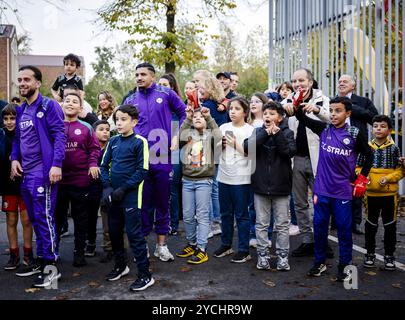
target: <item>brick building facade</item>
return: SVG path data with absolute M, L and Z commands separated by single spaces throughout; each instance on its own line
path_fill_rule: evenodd
M 46 55 L 18 55 L 16 28 L 12 25 L 0 25 L 0 100 L 10 101 L 13 96 L 18 96 L 18 90 L 17 77 L 19 67 L 25 65 L 32 65 L 38 67 L 41 71 L 43 76 L 42 91 L 50 94 L 52 85 L 57 77 L 64 73 L 63 60 L 64 56 Z M 83 56 L 79 56 L 81 62 L 81 66 L 78 70 L 77 74 L 82 78 L 83 84 L 85 83 L 85 65 Z
M 15 26 L 11 25 L 0 25 L 0 99 L 8 101 L 14 96 L 18 93 L 17 81 L 16 81 L 18 69 L 17 50 L 17 41 L 16 30 Z

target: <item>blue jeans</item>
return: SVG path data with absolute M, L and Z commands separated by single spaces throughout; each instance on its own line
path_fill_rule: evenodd
M 249 207 L 250 227 L 250 232 L 249 239 L 255 239 L 256 237 L 256 227 L 255 229 L 256 223 L 256 212 L 254 204 L 254 193 L 252 189 L 250 189 L 249 200 L 249 204 L 248 209 Z M 274 216 L 272 208 L 271 211 L 271 215 L 270 224 L 268 230 L 268 239 L 271 240 L 272 238 L 273 229 L 274 223 Z
M 335 217 L 338 234 L 339 252 L 339 263 L 345 265 L 350 264 L 352 260 L 352 200 L 343 200 L 322 196 L 318 196 L 318 200 L 316 204 L 314 203 L 314 245 L 315 263 L 325 263 L 326 259 L 326 251 L 328 239 L 328 234 L 330 217 L 331 213 Z
M 219 197 L 221 214 L 222 228 L 221 240 L 223 246 L 232 246 L 234 227 L 234 220 L 236 217 L 236 221 L 238 230 L 238 252 L 249 252 L 249 232 L 250 226 L 248 206 L 249 204 L 249 195 L 250 185 L 230 185 L 219 182 Z
M 173 164 L 172 175 L 171 173 L 170 182 L 170 226 L 172 230 L 177 230 L 179 225 L 179 219 L 181 203 L 181 187 L 182 169 L 181 164 Z
M 205 251 L 208 241 L 207 240 L 210 229 L 210 221 L 209 217 L 210 211 L 210 204 L 212 188 L 212 179 L 196 180 L 190 180 L 183 178 L 183 218 L 186 234 L 186 238 L 190 244 L 197 244 L 197 247 Z
M 210 211 L 210 222 L 219 222 L 221 221 L 220 210 L 219 193 L 217 177 L 218 170 L 218 166 L 216 163 L 215 168 L 215 175 L 213 178 L 211 202 Z

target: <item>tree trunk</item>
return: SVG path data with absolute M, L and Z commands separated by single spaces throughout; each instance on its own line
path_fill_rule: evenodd
M 172 33 L 173 35 L 176 31 L 175 30 L 175 23 L 176 5 L 176 1 L 170 0 L 167 6 L 166 17 L 166 29 L 167 33 Z M 175 63 L 171 57 L 173 55 L 171 54 L 170 53 L 169 60 L 165 62 L 165 72 L 168 73 L 174 73 L 175 71 Z M 168 40 L 166 44 L 166 49 L 170 52 L 174 53 L 176 50 L 175 44 L 172 40 Z

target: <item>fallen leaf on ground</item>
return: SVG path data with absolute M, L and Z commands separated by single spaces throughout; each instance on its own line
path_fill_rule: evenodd
M 92 281 L 87 284 L 92 288 L 96 288 L 100 286 L 100 284 L 98 282 Z
M 33 293 L 41 291 L 41 289 L 39 288 L 29 288 L 25 289 L 25 292 L 28 293 Z
M 59 296 L 58 296 L 54 299 L 57 300 L 67 300 L 70 298 L 66 295 L 61 295 Z
M 263 283 L 267 286 L 271 287 L 275 287 L 276 285 L 275 283 L 268 279 L 264 279 L 266 280 L 263 280 Z
M 366 273 L 366 274 L 371 276 L 375 276 L 377 273 L 372 271 L 368 271 L 364 273 Z
M 78 277 L 82 275 L 80 274 L 82 273 L 76 272 L 75 273 L 74 272 L 72 276 L 74 277 Z
M 73 288 L 75 289 L 71 289 L 70 292 L 71 293 L 77 293 L 81 291 L 79 288 Z
M 188 272 L 192 270 L 193 269 L 187 266 L 184 267 L 183 267 L 179 270 L 182 272 Z
M 399 289 L 401 289 L 401 284 L 397 283 L 396 284 L 392 284 L 392 287 Z

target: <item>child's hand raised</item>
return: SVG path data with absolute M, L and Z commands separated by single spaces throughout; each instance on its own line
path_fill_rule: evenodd
M 217 108 L 217 112 L 218 111 L 220 112 L 225 111 L 225 106 L 223 104 L 219 104 Z
M 210 109 L 205 107 L 202 107 L 201 109 L 201 113 L 205 119 L 209 117 L 210 115 Z
M 192 120 L 193 116 L 193 112 L 194 108 L 190 105 L 187 105 L 186 109 L 185 112 L 186 110 L 186 115 L 187 119 Z
M 281 129 L 273 122 L 275 121 L 266 121 L 264 122 L 268 135 L 273 135 L 277 133 Z

